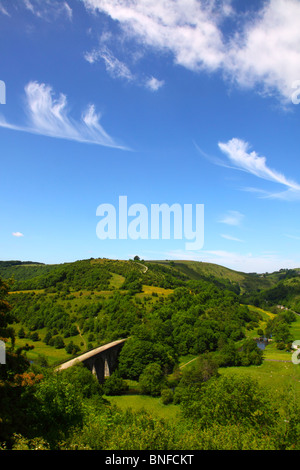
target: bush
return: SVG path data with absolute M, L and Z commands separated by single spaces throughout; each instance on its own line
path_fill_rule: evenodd
M 103 387 L 104 394 L 108 395 L 120 395 L 125 391 L 129 388 L 128 387 L 126 383 L 121 377 L 117 371 L 115 371 L 112 375 L 105 379 L 105 381 Z
M 57 336 L 54 340 L 53 344 L 56 349 L 61 349 L 65 347 L 65 345 L 62 337 L 61 336 Z
M 276 405 L 272 403 L 271 397 L 267 395 L 266 390 L 259 386 L 257 382 L 248 376 L 241 377 L 237 375 L 221 376 L 218 378 L 212 378 L 201 386 L 196 395 L 183 397 L 182 404 L 182 411 L 184 416 L 192 420 L 196 420 L 199 425 L 205 427 L 215 424 L 219 424 L 223 426 L 234 424 L 238 424 L 248 426 L 252 426 L 262 431 L 264 427 L 267 429 L 275 423 L 279 415 Z
M 163 389 L 161 392 L 161 400 L 164 405 L 167 405 L 173 402 L 173 393 L 171 389 Z
M 98 381 L 96 377 L 85 367 L 83 363 L 79 362 L 78 363 L 62 372 L 64 379 L 68 381 L 77 392 L 77 393 L 85 398 L 89 398 L 95 395 L 101 395 L 103 391 L 101 386 Z
M 142 393 L 151 395 L 152 396 L 159 396 L 162 388 L 165 383 L 165 379 L 161 368 L 159 364 L 155 363 L 151 363 L 145 368 L 144 372 L 140 375 L 139 382 L 141 389 Z

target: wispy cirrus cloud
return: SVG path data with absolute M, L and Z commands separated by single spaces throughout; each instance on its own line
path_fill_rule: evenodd
M 93 50 L 84 54 L 85 59 L 91 64 L 92 64 L 100 60 L 103 60 L 106 70 L 113 78 L 122 78 L 130 82 L 135 80 L 134 74 L 130 70 L 128 66 L 113 55 L 112 51 L 106 46 L 103 46 L 98 49 Z
M 239 242 L 243 242 L 244 241 L 238 238 L 227 234 L 221 234 L 221 237 L 228 240 L 233 241 Z
M 273 272 L 283 268 L 293 268 L 298 267 L 300 263 L 300 259 L 291 259 L 283 256 L 279 253 L 269 253 L 265 252 L 257 253 L 246 252 L 246 253 L 226 251 L 227 250 L 201 250 L 201 252 L 190 252 L 178 250 L 174 250 L 166 253 L 162 253 L 162 259 L 167 259 L 186 260 L 199 261 L 221 265 L 241 272 L 254 272 L 258 273 Z
M 120 60 L 114 55 L 112 51 L 108 46 L 104 44 L 107 39 L 104 34 L 102 36 L 99 47 L 85 53 L 84 56 L 85 60 L 91 64 L 93 64 L 99 61 L 102 61 L 108 74 L 115 79 L 122 79 L 130 83 L 133 83 L 146 88 L 151 91 L 157 91 L 164 85 L 164 81 L 152 76 L 150 77 L 141 77 L 139 73 L 133 73 L 129 67 L 125 62 Z M 110 35 L 109 35 L 107 40 L 110 40 Z
M 24 237 L 24 234 L 20 232 L 14 232 L 13 231 L 12 236 L 19 238 Z
M 250 144 L 238 138 L 233 138 L 227 142 L 218 144 L 220 150 L 228 157 L 229 164 L 223 166 L 228 166 L 231 168 L 247 172 L 259 178 L 280 184 L 286 187 L 285 191 L 271 193 L 271 192 L 259 189 L 251 188 L 245 188 L 249 191 L 256 191 L 264 197 L 287 199 L 295 199 L 300 197 L 300 185 L 296 182 L 288 178 L 283 174 L 271 168 L 267 165 L 267 160 L 265 156 L 261 156 L 254 151 L 250 151 Z M 214 160 L 215 163 L 219 164 L 219 160 Z
M 244 215 L 238 211 L 230 210 L 225 215 L 220 218 L 219 222 L 227 225 L 236 226 L 240 225 L 244 217 Z
M 69 115 L 67 99 L 66 95 L 62 94 L 55 98 L 52 87 L 43 83 L 33 82 L 29 82 L 25 88 L 25 110 L 27 117 L 27 123 L 23 125 L 7 122 L 4 117 L 0 117 L 0 127 L 52 137 L 105 146 L 123 149 L 127 148 L 117 143 L 103 128 L 100 123 L 100 114 L 96 113 L 94 104 L 90 104 L 82 114 L 80 120 L 75 120 Z
M 73 13 L 72 9 L 66 1 L 50 0 L 23 0 L 23 3 L 26 9 L 32 13 L 36 17 L 46 20 L 55 20 L 60 16 L 64 16 L 71 20 L 72 20 L 72 13 Z
M 7 16 L 11 16 L 7 9 L 0 3 L 0 13 L 1 13 Z

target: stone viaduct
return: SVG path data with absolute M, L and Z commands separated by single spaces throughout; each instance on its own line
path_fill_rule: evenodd
M 119 354 L 123 346 L 126 339 L 122 339 L 107 344 L 100 347 L 94 349 L 64 363 L 57 367 L 56 371 L 64 370 L 74 365 L 79 362 L 83 362 L 83 363 L 97 378 L 100 383 L 104 382 L 105 377 L 110 376 L 117 366 Z

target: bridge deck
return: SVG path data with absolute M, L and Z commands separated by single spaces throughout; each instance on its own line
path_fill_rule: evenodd
M 99 347 L 85 353 L 62 364 L 56 368 L 56 371 L 67 369 L 75 364 L 79 361 L 80 362 L 84 361 L 102 352 L 126 341 L 126 339 L 120 339 L 122 340 L 117 340 L 115 341 Z

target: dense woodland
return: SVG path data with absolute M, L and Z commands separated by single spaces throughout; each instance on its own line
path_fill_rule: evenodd
M 246 333 L 257 329 L 260 318 L 259 312 L 249 308 L 249 304 L 267 307 L 277 314 L 267 322 L 265 331 L 257 331 L 258 336 L 271 337 L 279 348 L 289 348 L 293 339 L 289 327 L 295 319 L 300 291 L 297 271 L 278 272 L 269 276 L 245 275 L 235 279 L 226 272 L 219 276 L 186 264 L 143 262 L 137 257 L 133 261 L 87 260 L 51 266 L 34 263 L 0 262 L 0 339 L 7 341 L 7 365 L 0 365 L 0 441 L 3 449 L 164 449 L 300 449 L 300 425 L 299 402 L 291 390 L 283 396 L 270 393 L 249 377 L 227 377 L 220 375 L 220 367 L 262 365 L 263 352 Z M 128 338 L 121 351 L 117 370 L 101 386 L 87 369 L 79 365 L 58 374 L 48 365 L 45 357 L 34 363 L 28 362 L 27 353 L 37 340 L 57 349 L 64 349 L 70 358 L 86 350 L 120 338 Z M 109 403 L 105 397 L 126 393 L 129 381 L 137 381 L 143 394 L 161 398 L 162 402 L 177 404 L 181 412 L 176 424 L 156 418 L 146 412 L 122 411 Z M 192 367 L 181 371 L 178 366 L 180 356 L 198 356 Z M 150 294 L 143 293 L 144 285 L 158 288 Z M 85 346 L 77 341 L 79 335 L 89 339 Z M 23 347 L 17 347 L 18 339 L 29 340 Z M 288 310 L 278 310 L 278 303 L 289 306 Z

